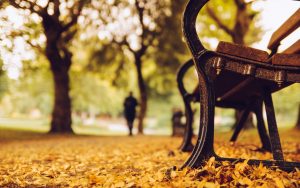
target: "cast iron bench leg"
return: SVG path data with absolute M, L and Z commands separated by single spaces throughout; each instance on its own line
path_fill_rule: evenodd
M 249 115 L 250 111 L 250 106 L 248 107 L 244 110 L 243 109 L 242 114 L 239 120 L 232 136 L 230 140 L 231 142 L 235 142 L 236 141 L 238 136 L 244 125 L 244 124 L 246 121 Z
M 262 146 L 261 150 L 270 152 L 272 151 L 271 148 L 269 137 L 266 130 L 263 118 L 262 109 L 262 102 L 261 100 L 257 100 L 252 106 L 248 106 L 245 110 L 242 111 L 242 114 L 241 119 L 240 119 L 230 140 L 231 142 L 235 142 L 236 141 L 238 136 L 244 125 L 244 124 L 248 117 L 250 112 L 252 111 L 255 113 L 257 121 L 257 127 Z
M 199 131 L 198 135 L 197 142 L 189 158 L 185 163 L 182 168 L 186 167 L 188 166 L 192 168 L 196 168 L 201 166 L 205 160 L 215 155 L 213 147 L 214 137 L 214 118 L 215 98 L 214 93 L 212 85 L 206 76 L 205 72 L 201 69 L 197 68 L 199 83 L 199 87 L 201 95 L 200 96 L 200 122 Z
M 263 108 L 263 103 L 261 100 L 255 105 L 254 110 L 254 112 L 256 116 L 257 122 L 257 127 L 259 135 L 262 145 L 262 150 L 263 150 L 267 151 L 272 152 L 272 150 L 269 136 L 266 129 L 263 117 L 263 113 L 262 106 Z
M 192 151 L 194 146 L 193 146 L 192 142 L 193 130 L 192 123 L 193 125 L 193 114 L 191 106 L 191 102 L 193 101 L 193 96 L 187 92 L 184 86 L 183 82 L 183 78 L 186 73 L 190 68 L 190 67 L 194 66 L 194 63 L 192 59 L 190 59 L 182 66 L 177 74 L 177 78 L 178 88 L 183 99 L 185 107 L 186 126 L 185 129 L 184 138 L 182 143 L 180 147 L 178 148 L 182 151 L 187 152 Z
M 183 78 L 186 73 L 194 64 L 192 60 L 193 59 L 190 59 L 181 67 L 177 75 L 177 80 L 178 86 L 184 102 L 185 108 L 186 125 L 185 130 L 184 137 L 179 149 L 184 152 L 189 152 L 193 150 L 192 138 L 193 136 L 193 127 L 194 116 L 191 107 L 191 103 L 198 100 L 196 98 L 200 96 L 194 96 L 194 94 L 189 94 L 184 87 L 183 80 Z M 231 142 L 235 142 L 237 139 L 240 132 L 244 125 L 246 119 L 251 111 L 253 111 L 256 115 L 257 120 L 258 124 L 257 127 L 262 145 L 262 146 L 261 150 L 266 151 L 271 151 L 271 147 L 269 138 L 266 132 L 266 130 L 263 119 L 262 113 L 262 109 L 258 109 L 263 107 L 261 106 L 259 107 L 255 106 L 251 106 L 251 110 L 249 105 L 249 107 L 245 111 L 244 109 L 240 120 L 238 120 L 238 123 L 230 140 Z M 260 100 L 260 105 L 262 105 L 262 103 Z
M 268 126 L 271 143 L 272 150 L 273 154 L 273 157 L 275 160 L 282 161 L 284 160 L 283 154 L 281 146 L 280 139 L 277 126 L 274 109 L 271 93 L 267 91 L 266 91 L 264 95 L 264 99 L 267 117 L 268 122 Z
M 187 95 L 183 97 L 185 106 L 185 110 L 186 124 L 184 135 L 184 138 L 182 143 L 180 147 L 180 150 L 184 152 L 188 152 L 192 151 L 194 147 L 192 143 L 193 131 L 193 126 L 192 128 L 193 120 L 193 115 L 194 115 L 191 107 L 192 97 L 193 96 Z
M 215 100 L 214 91 L 212 86 L 213 84 L 205 74 L 202 67 L 197 68 L 199 78 L 200 90 L 200 108 L 201 106 L 200 115 L 200 125 L 199 132 L 196 145 L 189 158 L 182 167 L 182 168 L 186 167 L 197 168 L 201 166 L 211 157 L 215 157 L 216 161 L 220 161 L 241 162 L 246 159 L 234 158 L 227 158 L 221 157 L 215 154 L 213 145 L 214 139 L 214 114 Z M 264 92 L 264 103 L 265 103 L 268 121 L 269 131 L 274 160 L 262 160 L 250 159 L 247 164 L 254 165 L 258 165 L 261 163 L 271 168 L 274 167 L 278 167 L 282 169 L 287 171 L 291 171 L 296 168 L 300 168 L 300 162 L 289 162 L 283 161 L 283 156 L 276 123 L 274 109 L 272 100 L 270 92 Z M 260 120 L 262 120 L 262 113 L 258 113 L 260 111 L 256 110 Z M 261 104 L 259 109 L 261 110 Z

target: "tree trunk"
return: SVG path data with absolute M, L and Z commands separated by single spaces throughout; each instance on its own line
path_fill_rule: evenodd
M 135 62 L 137 73 L 138 84 L 140 95 L 140 109 L 138 119 L 138 134 L 143 134 L 143 122 L 146 115 L 147 107 L 147 95 L 145 82 L 143 78 L 142 71 L 142 63 L 141 56 L 135 55 Z
M 295 128 L 300 130 L 300 105 L 299 103 L 298 109 L 298 113 L 297 122 Z
M 50 63 L 54 81 L 54 108 L 53 106 L 51 125 L 50 133 L 73 133 L 71 126 L 72 121 L 71 120 L 71 100 L 69 94 L 69 77 L 68 73 L 71 63 L 71 53 L 64 49 L 60 54 L 56 44 L 57 41 L 53 42 L 47 41 L 46 51 L 46 55 Z M 63 53 L 63 58 L 62 56 Z
M 54 106 L 52 114 L 51 128 L 50 132 L 53 133 L 72 133 L 71 124 L 72 123 L 71 118 L 71 102 L 69 94 L 69 79 L 68 70 L 62 68 L 62 70 L 52 70 L 52 72 L 54 80 L 54 89 L 55 87 L 54 94 Z

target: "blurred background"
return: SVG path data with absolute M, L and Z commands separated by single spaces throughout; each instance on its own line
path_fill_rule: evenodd
M 170 135 L 172 131 L 172 124 L 171 120 L 174 109 L 183 109 L 183 103 L 177 87 L 176 74 L 180 66 L 191 57 L 182 35 L 181 26 L 181 19 L 186 0 L 31 0 L 5 0 L 0 3 L 0 129 L 24 130 L 38 132 L 68 133 L 102 135 L 127 135 L 127 127 L 123 115 L 123 102 L 131 90 L 139 101 L 138 116 L 135 122 L 134 132 L 137 133 L 140 125 L 144 134 Z M 245 0 L 212 0 L 199 16 L 197 27 L 200 38 L 208 49 L 215 49 L 220 40 L 243 44 L 264 50 L 267 50 L 267 43 L 273 31 L 281 25 L 300 5 L 297 1 Z M 299 125 L 300 84 L 295 84 L 273 95 L 279 128 L 290 128 Z M 218 131 L 230 131 L 235 121 L 235 110 L 217 109 L 215 118 Z M 189 91 L 193 90 L 198 82 L 195 70 L 190 70 L 184 81 Z M 299 28 L 294 34 L 284 41 L 282 49 L 300 36 Z M 195 114 L 199 111 L 199 104 L 194 104 Z M 196 115 L 195 124 L 195 133 L 199 120 Z

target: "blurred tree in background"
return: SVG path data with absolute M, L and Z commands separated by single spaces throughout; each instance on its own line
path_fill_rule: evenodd
M 8 4 L 25 13 L 23 15 L 28 17 L 35 16 L 35 20 L 28 19 L 26 24 L 20 31 L 12 31 L 11 36 L 20 36 L 24 37 L 28 44 L 37 49 L 46 56 L 50 64 L 50 68 L 53 74 L 54 86 L 54 105 L 52 114 L 51 127 L 50 132 L 72 132 L 71 125 L 71 102 L 69 94 L 69 77 L 68 73 L 72 63 L 72 53 L 68 48 L 77 31 L 77 27 L 76 26 L 78 18 L 85 4 L 89 2 L 88 0 L 74 1 L 53 0 L 43 1 L 11 0 L 7 0 Z M 39 37 L 42 35 L 46 38 L 40 46 L 36 40 L 35 42 L 35 37 Z
M 300 100 L 299 96 L 300 88 L 300 84 L 298 83 L 297 83 L 282 90 L 273 94 L 273 97 L 275 109 L 277 115 L 277 119 L 282 122 L 286 122 L 291 125 L 295 125 L 296 129 L 299 124 L 299 108 Z
M 210 48 L 215 48 L 217 45 L 219 40 L 232 42 L 245 45 L 250 45 L 260 40 L 264 32 L 259 24 L 256 24 L 260 18 L 260 12 L 252 8 L 252 4 L 255 1 L 235 0 L 213 0 L 215 1 L 210 1 L 200 14 L 197 24 L 197 29 L 199 33 L 200 38 L 204 40 Z
M 8 78 L 5 72 L 4 67 L 3 61 L 0 57 L 0 99 L 1 101 L 3 97 L 6 93 L 8 89 Z
M 160 70 L 159 66 L 166 62 L 172 65 L 173 71 L 176 66 L 178 67 L 180 61 L 176 58 L 176 54 L 184 52 L 185 48 L 181 41 L 181 37 L 177 38 L 180 44 L 177 51 L 175 45 L 170 48 L 174 51 L 170 53 L 166 52 L 162 52 L 160 47 L 165 47 L 171 40 L 161 37 L 169 35 L 171 30 L 166 26 L 171 20 L 166 20 L 174 15 L 172 11 L 174 6 L 170 9 L 170 2 L 153 0 L 151 1 L 136 0 L 134 1 L 115 1 L 112 3 L 110 8 L 94 3 L 94 6 L 101 12 L 97 14 L 102 22 L 99 26 L 98 22 L 94 25 L 100 29 L 99 34 L 102 41 L 106 42 L 108 46 L 103 46 L 97 51 L 95 51 L 94 57 L 108 61 L 116 60 L 118 64 L 115 70 L 118 76 L 122 69 L 124 69 L 124 63 L 127 62 L 133 61 L 136 72 L 136 77 L 140 99 L 139 98 L 140 107 L 138 119 L 138 132 L 143 134 L 143 122 L 147 112 L 149 87 L 147 85 L 150 81 L 150 75 L 146 81 L 145 79 L 145 65 L 148 69 L 148 72 L 152 70 Z M 155 54 L 159 52 L 166 57 L 164 61 L 161 61 Z M 178 30 L 173 30 L 174 36 L 179 36 L 180 27 L 177 27 Z M 117 55 L 108 51 L 121 52 L 124 56 Z M 180 20 L 172 20 L 178 24 L 174 26 L 179 26 Z M 127 82 L 133 82 L 128 75 L 127 77 Z M 162 77 L 160 74 L 160 80 Z
M 156 48 L 152 49 L 148 56 L 156 62 L 155 69 L 149 77 L 148 79 L 150 95 L 156 98 L 159 97 L 164 97 L 168 98 L 176 92 L 178 94 L 177 83 L 175 82 L 176 78 L 176 74 L 179 66 L 189 58 L 189 52 L 187 47 L 183 39 L 183 35 L 182 31 L 181 22 L 182 14 L 185 8 L 186 0 L 178 0 L 176 1 L 172 1 L 170 7 L 171 15 L 165 18 L 165 24 L 163 27 L 163 31 L 157 38 L 158 43 Z
M 22 23 L 16 24 L 0 12 L 0 28 L 6 28 L 0 31 L 0 45 L 5 47 L 0 49 L 2 58 L 20 48 L 21 39 L 27 42 L 26 48 L 18 51 L 23 53 L 21 65 L 13 65 L 20 68 L 19 76 L 14 79 L 8 79 L 4 71 L 9 74 L 12 65 L 4 64 L 0 77 L 1 84 L 0 95 L 3 95 L 1 103 L 1 112 L 5 114 L 30 114 L 37 109 L 46 117 L 51 116 L 52 105 L 54 107 L 52 113 L 52 131 L 71 131 L 71 110 L 76 117 L 86 113 L 91 116 L 120 117 L 123 109 L 122 102 L 130 90 L 139 93 L 141 106 L 139 120 L 139 132 L 143 131 L 143 121 L 146 115 L 152 120 L 159 119 L 157 123 L 161 127 L 170 125 L 171 109 L 179 106 L 182 102 L 177 89 L 176 74 L 179 66 L 189 58 L 190 54 L 182 38 L 181 19 L 186 0 L 171 1 L 167 0 L 162 1 L 154 0 L 106 1 L 102 0 L 80 1 L 65 1 L 61 0 L 37 1 L 22 0 L 18 1 L 6 0 L 1 2 L 1 8 L 16 13 L 15 17 L 21 16 Z M 263 32 L 257 23 L 260 14 L 251 8 L 252 1 L 234 0 L 216 0 L 209 2 L 208 7 L 201 12 L 198 20 L 197 29 L 205 44 L 213 48 L 217 45 L 219 40 L 229 41 L 249 45 L 259 41 Z M 286 94 L 274 95 L 276 111 L 279 115 L 291 112 L 292 117 L 296 116 L 295 108 L 299 103 L 292 103 L 288 100 L 300 101 L 296 95 L 299 91 L 299 84 L 283 90 Z M 15 58 L 6 58 L 5 63 L 14 64 Z M 53 27 L 47 27 L 48 22 L 53 21 Z M 51 33 L 50 38 L 46 36 L 46 31 Z M 189 84 L 195 85 L 189 80 Z M 12 5 L 19 9 L 14 9 Z

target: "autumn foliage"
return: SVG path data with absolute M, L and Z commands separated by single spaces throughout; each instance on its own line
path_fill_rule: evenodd
M 218 163 L 212 158 L 200 169 L 179 169 L 190 154 L 181 152 L 177 149 L 182 138 L 160 137 L 155 136 L 117 137 L 57 136 L 44 136 L 20 141 L 2 140 L 0 144 L 1 148 L 0 155 L 0 187 L 7 187 L 281 187 L 300 187 L 300 170 L 296 169 L 289 173 L 276 169 L 269 169 L 262 165 L 256 166 L 248 166 L 247 161 L 240 163 Z M 256 151 L 259 141 L 255 132 L 243 133 L 238 143 L 231 144 L 226 141 L 228 135 L 216 134 L 217 140 L 216 149 L 219 154 L 234 157 L 263 158 L 271 158 L 271 154 Z M 283 144 L 286 160 L 300 160 L 300 141 L 297 137 L 298 132 L 288 132 L 283 134 Z

